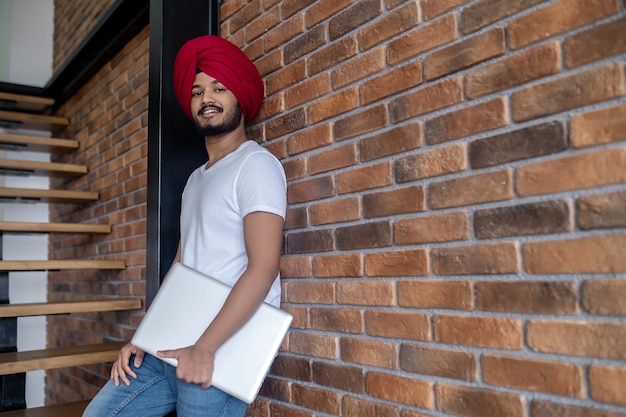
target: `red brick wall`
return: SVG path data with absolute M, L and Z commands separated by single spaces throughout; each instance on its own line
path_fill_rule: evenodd
M 63 65 L 68 57 L 73 53 L 75 49 L 86 37 L 96 24 L 103 13 L 107 11 L 117 0 L 100 0 L 96 1 L 88 0 L 54 0 L 54 11 L 55 15 L 54 24 L 53 49 L 53 69 L 57 70 Z
M 295 315 L 293 328 L 252 412 L 255 417 L 369 416 L 384 417 L 462 416 L 493 417 L 626 417 L 626 149 L 625 4 L 617 0 L 572 0 L 503 2 L 495 0 L 252 0 L 227 0 L 222 7 L 222 34 L 244 48 L 266 79 L 267 100 L 253 133 L 283 161 L 289 179 L 285 254 L 281 263 L 284 308 Z
M 146 224 L 148 72 L 149 32 L 147 27 L 109 62 L 73 97 L 59 109 L 58 114 L 70 118 L 71 125 L 63 132 L 63 136 L 78 140 L 80 149 L 57 160 L 63 162 L 87 165 L 90 171 L 87 175 L 72 181 L 58 179 L 51 182 L 51 188 L 99 192 L 99 201 L 91 204 L 78 204 L 50 205 L 50 221 L 57 222 L 110 224 L 113 232 L 103 235 L 50 235 L 50 259 L 124 259 L 127 266 L 124 271 L 63 271 L 49 274 L 49 300 L 87 299 L 116 296 L 145 298 Z M 140 313 L 120 312 L 107 312 L 48 317 L 48 345 L 53 346 L 70 346 L 130 339 L 132 331 L 140 319 Z M 110 366 L 103 364 L 76 368 L 63 368 L 47 372 L 46 397 L 52 403 L 89 398 L 106 382 Z

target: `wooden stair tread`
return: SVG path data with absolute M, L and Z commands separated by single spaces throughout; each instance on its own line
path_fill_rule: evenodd
M 67 301 L 63 302 L 21 303 L 23 304 L 4 304 L 0 305 L 0 318 L 13 317 L 20 317 L 64 314 L 109 311 L 132 310 L 141 309 L 141 299 L 103 299 L 101 300 Z
M 0 353 L 0 375 L 6 375 L 37 370 L 51 369 L 92 364 L 107 362 L 112 362 L 117 359 L 118 351 L 126 342 L 110 342 L 101 344 L 91 345 L 76 346 L 29 351 Z
M 39 233 L 100 233 L 105 234 L 111 232 L 111 226 L 104 224 L 85 224 L 63 223 L 26 222 L 16 222 L 0 221 L 0 233 L 5 232 Z
M 0 110 L 0 127 L 4 123 L 11 127 L 17 127 L 26 129 L 43 130 L 53 132 L 59 132 L 69 125 L 69 119 L 61 117 L 10 111 Z
M 4 147 L 11 149 L 22 149 L 36 151 L 44 151 L 48 152 L 53 151 L 72 151 L 78 149 L 78 141 L 70 139 L 66 139 L 25 135 L 0 132 L 0 148 Z
M 126 265 L 124 260 L 0 260 L 0 271 L 45 271 L 72 270 L 95 269 L 99 269 L 120 270 L 125 269 Z
M 42 175 L 56 177 L 75 177 L 87 174 L 88 170 L 87 166 L 73 164 L 46 162 L 19 160 L 0 158 L 0 172 L 11 174 Z
M 17 410 L 5 412 L 0 412 L 0 417 L 81 417 L 84 410 L 88 405 L 90 400 L 86 400 L 84 401 L 74 402 L 61 404 L 57 404 L 21 410 Z
M 86 203 L 96 201 L 98 198 L 98 192 L 79 191 L 63 190 L 50 190 L 38 189 L 16 188 L 0 187 L 0 198 L 4 198 L 20 200 L 35 200 L 44 202 L 59 203 Z
M 42 112 L 54 104 L 54 100 L 46 97 L 39 97 L 12 93 L 0 92 L 0 108 L 9 108 L 19 110 L 27 111 Z

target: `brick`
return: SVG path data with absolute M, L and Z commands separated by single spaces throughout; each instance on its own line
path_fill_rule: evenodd
M 476 210 L 474 217 L 474 226 L 475 236 L 479 239 L 485 239 L 514 236 L 549 234 L 571 232 L 574 228 L 572 217 L 573 208 L 571 202 L 567 200 L 552 200 L 510 206 Z
M 261 16 L 244 27 L 245 38 L 248 43 L 253 41 L 263 35 L 268 31 L 281 23 L 281 15 L 279 6 L 264 12 Z
M 293 134 L 289 136 L 286 143 L 287 153 L 290 155 L 296 155 L 308 151 L 329 145 L 333 143 L 333 137 L 330 124 L 321 124 Z
M 317 230 L 315 231 L 308 231 L 288 234 L 287 239 L 287 252 L 291 254 L 310 252 L 324 252 L 333 250 L 334 242 L 334 237 L 332 231 L 326 230 Z
M 366 311 L 365 317 L 366 331 L 367 335 L 377 337 L 397 339 L 408 339 L 413 340 L 428 341 L 432 339 L 429 315 L 421 313 L 408 313 L 389 311 L 375 310 L 377 311 Z
M 524 399 L 522 395 L 464 386 L 458 386 L 444 383 L 440 383 L 436 385 L 437 405 L 438 409 L 444 412 L 467 417 L 481 417 L 485 416 L 494 417 L 522 417 L 526 416 L 526 409 Z
M 313 3 L 315 4 L 306 11 L 306 22 L 307 28 L 311 28 L 319 23 L 332 17 L 337 14 L 341 10 L 349 6 L 352 2 L 351 0 L 321 0 Z
M 365 390 L 365 372 L 362 368 L 317 362 L 313 362 L 313 381 L 319 385 L 326 387 L 339 389 L 345 391 L 356 393 L 363 393 Z
M 282 93 L 278 93 L 274 95 L 265 99 L 262 106 L 258 116 L 254 119 L 258 121 L 267 120 L 275 116 L 277 116 L 285 110 L 284 102 L 284 98 Z
M 385 55 L 383 47 L 380 47 L 361 54 L 335 67 L 331 72 L 331 83 L 333 90 L 338 90 L 343 87 L 357 82 L 374 74 L 381 72 L 385 67 Z
M 393 70 L 370 80 L 363 82 L 360 86 L 360 98 L 363 105 L 369 104 L 389 96 L 412 88 L 422 83 L 422 64 L 418 61 Z
M 397 245 L 406 245 L 427 243 L 446 242 L 460 240 L 468 240 L 470 237 L 470 220 L 467 212 L 455 212 L 450 213 L 402 219 L 397 220 L 394 224 L 394 243 Z
M 555 41 L 506 57 L 493 63 L 470 70 L 465 77 L 465 93 L 470 98 L 475 98 L 492 93 L 497 92 L 557 73 L 562 70 L 562 61 L 559 42 Z
M 382 342 L 364 339 L 360 339 L 343 337 L 340 342 L 341 352 L 341 359 L 347 362 L 393 369 L 397 367 L 397 354 L 393 343 Z M 368 372 L 368 379 L 371 372 Z
M 626 405 L 626 399 L 624 396 L 624 386 L 626 386 L 626 368 L 611 366 L 605 366 L 592 364 L 589 368 L 589 375 L 590 397 L 599 402 L 614 404 L 623 406 Z
M 280 259 L 280 270 L 281 278 L 307 278 L 312 277 L 312 266 L 311 257 L 307 256 L 282 256 Z
M 383 14 L 382 17 L 360 29 L 357 35 L 359 45 L 362 51 L 366 50 L 412 28 L 420 22 L 420 14 L 417 0 L 408 0 L 407 4 L 395 10 Z
M 290 282 L 286 284 L 287 296 L 287 301 L 291 303 L 308 304 L 312 303 L 321 304 L 331 304 L 334 302 L 335 294 L 333 283 L 329 282 L 300 282 Z
M 509 318 L 502 318 L 435 315 L 434 320 L 434 332 L 436 341 L 442 343 L 475 346 L 502 349 L 522 349 L 524 342 L 523 325 L 521 319 Z
M 626 25 L 626 18 L 622 17 L 621 19 L 616 20 L 600 25 L 595 26 L 590 29 L 572 36 L 566 39 L 563 44 L 565 52 L 567 67 L 572 68 L 626 52 L 626 40 L 623 34 L 623 29 Z
M 429 274 L 430 270 L 429 260 L 425 249 L 417 249 L 414 250 L 370 253 L 366 255 L 365 269 L 368 276 L 383 276 L 387 277 L 402 276 L 424 276 Z
M 484 27 L 536 5 L 548 1 L 546 0 L 523 0 L 508 4 L 502 2 L 498 0 L 481 0 L 463 8 L 461 12 L 461 29 L 464 34 L 468 34 L 476 31 Z
M 360 277 L 364 276 L 364 258 L 363 254 L 357 253 L 347 253 L 343 254 L 319 255 L 313 259 L 313 266 L 314 276 L 318 278 L 354 277 Z
M 287 161 L 282 163 L 283 167 L 285 171 L 286 179 L 290 181 L 303 178 L 307 175 L 307 171 L 306 158 L 300 158 Z
M 292 387 L 293 403 L 302 407 L 319 411 L 323 413 L 327 413 L 335 415 L 339 415 L 341 402 L 340 401 L 340 394 L 331 391 L 309 387 L 310 386 L 293 385 Z
M 555 362 L 518 357 L 492 354 L 484 354 L 481 362 L 484 380 L 487 384 L 528 391 L 532 391 L 576 398 L 584 398 L 584 373 L 581 365 L 562 362 Z
M 373 136 L 361 139 L 360 146 L 361 160 L 365 162 L 411 150 L 421 147 L 423 143 L 423 131 L 421 122 L 415 122 L 410 124 L 397 127 L 383 133 Z
M 433 384 L 429 382 L 416 379 L 370 371 L 366 377 L 366 392 L 371 396 L 394 402 L 422 408 L 431 409 L 434 407 L 434 399 Z
M 286 66 L 265 78 L 265 86 L 267 94 L 271 95 L 286 89 L 299 82 L 304 80 L 306 77 L 306 62 L 302 59 Z
M 396 294 L 394 282 L 389 281 L 375 281 L 371 280 L 355 281 L 349 281 L 343 280 L 337 283 L 337 303 L 348 305 L 368 305 L 380 307 L 385 306 L 396 306 Z
M 283 16 L 287 17 L 291 16 L 300 11 L 304 9 L 315 2 L 315 0 L 283 0 Z
M 463 206 L 496 201 L 501 201 L 510 199 L 514 197 L 512 170 L 507 169 L 505 170 L 477 174 L 467 177 L 463 177 L 431 184 L 428 190 L 428 197 L 431 208 L 436 209 Z
M 387 49 L 387 62 L 392 66 L 417 56 L 424 52 L 445 44 L 450 43 L 458 38 L 457 20 L 457 15 L 453 13 L 425 25 L 420 25 L 398 38 L 389 42 Z
M 626 281 L 622 279 L 592 279 L 584 282 L 582 288 L 582 304 L 585 310 L 591 314 L 597 315 L 618 316 L 626 316 Z
M 313 308 L 311 311 L 311 327 L 316 330 L 356 334 L 364 334 L 364 316 L 362 310 L 354 308 Z
M 348 198 L 340 199 L 314 205 L 312 205 L 310 209 L 311 213 L 311 221 L 313 225 L 331 224 L 357 220 L 361 218 L 361 209 L 358 197 L 350 197 Z
M 306 207 L 299 207 L 295 208 L 291 207 L 288 207 L 286 213 L 285 221 L 283 226 L 283 230 L 302 228 L 306 227 L 309 223 L 309 219 L 308 212 Z
M 292 331 L 288 333 L 289 343 L 289 351 L 295 353 L 316 357 L 331 359 L 338 359 L 338 338 L 336 337 L 318 334 L 314 334 L 303 332 L 298 332 Z
M 556 153 L 567 150 L 567 133 L 563 121 L 551 121 L 545 123 L 531 126 L 473 141 L 469 144 L 469 158 L 472 168 L 483 168 L 503 164 L 509 162 Z
M 301 35 L 295 38 L 290 42 L 284 45 L 284 59 L 286 64 L 288 64 L 307 54 L 320 48 L 328 42 L 327 35 L 324 26 L 319 26 L 307 30 Z
M 368 133 L 383 128 L 389 124 L 386 105 L 379 105 L 345 117 L 334 122 L 333 127 L 333 135 L 336 141 L 339 141 Z
M 422 186 L 412 186 L 392 190 L 375 192 L 363 195 L 362 200 L 364 218 L 384 217 L 399 214 L 411 213 L 424 211 L 426 209 L 425 200 L 425 193 Z
M 444 80 L 436 84 L 431 84 L 419 90 L 392 99 L 389 106 L 390 118 L 393 124 L 413 117 L 422 115 L 460 103 L 464 100 L 462 85 L 462 77 Z
M 427 55 L 424 61 L 424 72 L 426 80 L 431 80 L 454 73 L 482 62 L 505 54 L 506 44 L 504 32 L 504 28 L 496 28 L 463 41 Z
M 436 144 L 461 138 L 507 126 L 510 122 L 510 118 L 505 98 L 501 97 L 496 99 L 461 109 L 435 117 L 427 121 L 425 127 L 425 136 L 428 144 Z
M 297 109 L 288 113 L 284 113 L 280 116 L 267 122 L 266 127 L 266 135 L 268 140 L 277 138 L 294 132 L 305 127 L 306 125 L 306 116 L 303 109 Z
M 306 329 L 310 328 L 308 313 L 308 309 L 304 307 L 288 306 L 284 305 L 280 308 L 293 315 L 293 320 L 291 324 L 291 329 Z M 281 302 L 286 302 L 287 297 L 286 294 L 287 289 L 285 285 L 283 285 L 281 300 Z
M 445 349 L 440 348 L 406 344 L 400 346 L 399 360 L 401 370 L 408 372 L 436 376 L 472 382 L 478 381 L 478 363 L 476 354 L 464 351 Z
M 327 46 L 312 53 L 307 59 L 308 70 L 310 75 L 314 75 L 339 63 L 357 54 L 356 36 L 349 36 L 332 43 Z
M 263 46 L 265 53 L 278 48 L 297 36 L 303 34 L 305 29 L 304 24 L 304 19 L 302 14 L 298 14 L 291 18 L 283 21 L 283 23 L 267 32 L 263 38 Z
M 335 195 L 335 185 L 332 177 L 328 176 L 324 177 L 318 177 L 296 183 L 292 183 L 288 185 L 288 190 L 287 192 L 289 204 L 292 204 L 321 199 Z
M 314 175 L 352 166 L 358 163 L 357 150 L 357 145 L 355 141 L 341 146 L 336 147 L 311 155 L 308 159 L 308 168 L 309 174 Z
M 231 34 L 241 29 L 262 14 L 260 0 L 252 0 L 247 3 L 244 7 L 234 14 L 230 20 L 230 26 Z
M 425 20 L 429 20 L 448 11 L 458 7 L 470 1 L 468 0 L 423 0 L 422 5 Z
M 619 12 L 618 0 L 561 0 L 557 2 L 524 15 L 509 23 L 509 33 L 510 45 L 512 49 L 517 49 L 534 42 L 566 32 Z
M 507 274 L 520 272 L 520 257 L 516 242 L 503 242 L 501 243 L 490 243 L 475 245 L 451 247 L 442 247 L 432 249 L 432 254 L 433 270 L 438 275 L 464 275 L 487 274 Z
M 618 235 L 596 236 L 565 240 L 527 243 L 523 249 L 526 269 L 529 273 L 536 274 L 590 273 L 607 273 L 626 272 L 626 260 L 623 250 L 626 244 L 626 234 L 616 234 Z
M 625 414 L 586 407 L 549 402 L 544 400 L 533 400 L 531 404 L 531 412 L 532 417 L 552 417 L 556 416 L 563 417 L 624 417 Z
M 585 113 L 573 115 L 571 121 L 571 141 L 573 147 L 579 148 L 607 143 L 614 142 L 626 139 L 626 104 L 622 105 Z
M 430 309 L 441 309 L 470 310 L 474 310 L 474 296 L 472 283 L 468 281 L 412 280 L 406 280 L 398 282 L 398 302 L 401 307 L 409 308 Z
M 284 67 L 284 58 L 282 49 L 267 54 L 261 58 L 256 61 L 255 64 L 261 75 L 265 76 L 274 72 Z M 269 93 L 266 83 L 266 93 L 270 94 Z M 278 87 L 278 81 L 276 85 Z
M 466 144 L 462 143 L 440 148 L 414 153 L 408 156 L 397 159 L 394 163 L 394 175 L 397 182 L 402 183 L 459 172 L 467 169 L 467 159 Z
M 270 369 L 271 374 L 286 378 L 295 379 L 301 381 L 310 381 L 312 380 L 310 359 L 296 357 L 279 354 L 274 361 Z
M 353 397 L 346 396 L 343 398 L 342 409 L 342 417 L 399 417 L 399 413 L 398 408 L 393 406 L 382 404 L 367 400 Z
M 603 358 L 625 360 L 626 356 L 626 326 L 622 323 L 613 323 L 574 321 L 546 320 L 529 320 L 527 327 L 527 343 L 532 350 L 545 353 L 555 353 L 567 355 Z
M 511 98 L 512 115 L 515 121 L 520 122 L 562 112 L 573 109 L 616 98 L 624 95 L 626 91 L 625 83 L 624 64 L 620 62 L 616 62 L 588 70 L 579 72 L 537 85 L 532 86 L 512 93 Z
M 324 98 L 313 103 L 307 110 L 307 112 L 309 123 L 313 124 L 332 117 L 336 116 L 354 109 L 358 106 L 358 90 L 355 88 L 351 89 L 345 90 Z
M 323 73 L 315 77 L 310 78 L 299 84 L 297 84 L 290 88 L 285 93 L 285 102 L 286 108 L 290 109 L 295 107 L 304 103 L 310 102 L 329 93 L 330 91 L 330 78 L 327 73 Z
M 338 173 L 336 177 L 338 195 L 391 185 L 392 182 L 391 167 L 389 162 L 383 162 L 378 164 L 366 166 Z
M 618 192 L 595 194 L 580 197 L 577 202 L 577 215 L 579 227 L 584 230 L 605 228 L 609 229 L 614 228 L 626 227 L 626 190 Z
M 626 182 L 626 172 L 623 168 L 626 163 L 626 147 L 622 147 L 579 154 L 561 158 L 526 164 L 517 169 L 517 189 L 521 196 L 539 195 L 573 190 L 599 187 L 612 184 Z
M 550 314 L 571 315 L 579 313 L 578 304 L 578 287 L 574 281 L 561 281 L 557 282 L 543 281 L 521 282 L 495 281 L 476 282 L 476 294 L 478 302 L 478 309 L 486 311 L 511 312 L 534 314 Z
M 346 250 L 370 248 L 385 247 L 392 245 L 391 226 L 389 222 L 365 223 L 353 226 L 348 226 L 337 228 L 335 232 L 336 240 L 336 245 L 338 250 Z
M 363 0 L 358 2 L 357 2 L 350 7 L 334 15 L 330 20 L 328 25 L 329 35 L 331 40 L 338 39 L 349 32 L 362 26 L 379 16 L 382 11 L 380 0 Z

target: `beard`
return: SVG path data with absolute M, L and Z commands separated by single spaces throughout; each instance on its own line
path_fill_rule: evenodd
M 242 115 L 242 111 L 240 105 L 237 103 L 234 107 L 225 114 L 225 120 L 221 124 L 213 125 L 209 124 L 205 126 L 201 126 L 197 118 L 194 118 L 194 123 L 197 131 L 202 137 L 219 135 L 233 131 L 239 126 Z M 201 112 L 207 107 L 205 106 L 199 111 Z

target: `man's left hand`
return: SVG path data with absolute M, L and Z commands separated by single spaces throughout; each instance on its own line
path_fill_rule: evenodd
M 201 385 L 203 389 L 207 389 L 211 386 L 214 367 L 214 354 L 204 351 L 194 346 L 190 346 L 183 348 L 158 351 L 157 355 L 162 358 L 174 358 L 178 360 L 178 365 L 176 371 L 176 376 L 186 382 Z

